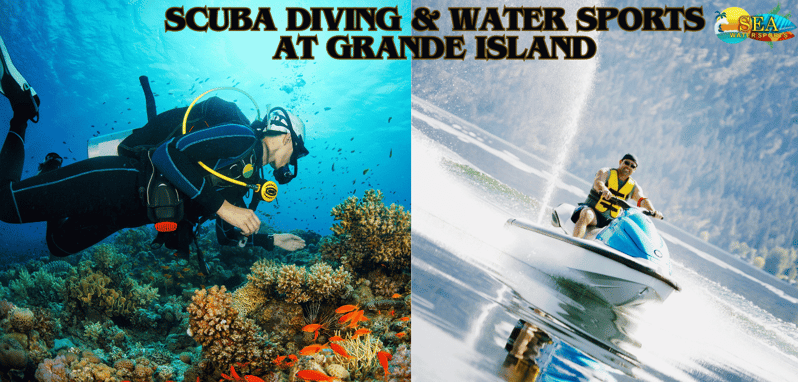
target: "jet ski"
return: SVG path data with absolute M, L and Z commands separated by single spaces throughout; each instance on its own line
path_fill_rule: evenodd
M 575 225 L 570 219 L 575 207 L 569 204 L 561 204 L 552 211 L 552 228 L 543 227 L 524 219 L 509 219 L 505 225 L 509 229 L 523 234 L 511 249 L 516 254 L 524 255 L 529 262 L 542 262 L 563 270 L 563 265 L 567 270 L 566 276 L 585 286 L 600 298 L 615 306 L 626 306 L 642 304 L 648 301 L 663 301 L 675 290 L 681 289 L 672 278 L 671 260 L 667 246 L 648 216 L 650 212 L 630 205 L 621 199 L 613 198 L 612 203 L 624 208 L 609 225 L 601 229 L 588 230 L 585 240 L 571 236 Z

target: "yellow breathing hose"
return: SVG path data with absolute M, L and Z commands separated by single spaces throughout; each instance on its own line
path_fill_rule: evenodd
M 262 185 L 258 184 L 248 184 L 228 177 L 219 173 L 203 163 L 202 161 L 198 161 L 199 165 L 208 172 L 221 179 L 234 184 L 252 189 L 255 193 L 259 193 L 265 201 L 270 202 L 276 198 L 277 192 L 277 185 L 271 181 L 266 182 Z M 220 87 L 206 91 L 195 98 L 188 108 L 184 116 L 182 123 L 182 133 L 184 136 L 187 132 L 187 121 L 191 110 L 198 101 L 206 95 L 214 91 L 227 90 L 231 90 L 239 92 L 245 95 L 252 101 L 255 106 L 257 114 L 257 119 L 260 120 L 260 112 L 259 107 L 254 98 L 244 91 L 234 87 Z

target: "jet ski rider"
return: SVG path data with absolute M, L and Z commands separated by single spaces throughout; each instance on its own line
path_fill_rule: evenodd
M 579 204 L 572 214 L 571 219 L 576 225 L 573 232 L 573 237 L 584 238 L 588 226 L 595 226 L 599 228 L 607 226 L 621 211 L 621 207 L 608 201 L 613 197 L 623 200 L 631 199 L 637 202 L 637 206 L 644 208 L 654 213 L 654 218 L 663 219 L 663 215 L 655 210 L 650 200 L 646 198 L 642 189 L 631 177 L 638 165 L 636 157 L 631 154 L 626 154 L 619 162 L 618 168 L 602 168 L 597 173 L 593 185 L 585 202 Z
M 261 223 L 255 212 L 244 204 L 244 196 L 250 191 L 245 187 L 218 184 L 198 165 L 199 161 L 210 164 L 219 172 L 225 171 L 222 163 L 249 157 L 250 173 L 260 173 L 260 169 L 268 165 L 275 169 L 274 174 L 279 183 L 287 183 L 297 175 L 297 160 L 309 153 L 304 145 L 304 127 L 298 118 L 280 107 L 268 125 L 261 120 L 250 124 L 236 105 L 215 97 L 196 105 L 210 123 L 208 127 L 203 123 L 191 133 L 174 137 L 154 151 L 151 164 L 145 159 L 122 156 L 102 156 L 86 159 L 61 168 L 61 158 L 56 154 L 48 154 L 48 162 L 40 166 L 41 174 L 21 180 L 24 158 L 24 141 L 28 121 L 39 122 L 39 96 L 12 64 L 4 43 L 0 37 L 0 92 L 10 101 L 13 112 L 8 133 L 0 152 L 0 220 L 14 224 L 47 221 L 46 240 L 51 253 L 57 256 L 66 256 L 88 248 L 121 229 L 136 227 L 152 223 L 141 191 L 153 172 L 147 172 L 148 166 L 157 168 L 181 193 L 185 212 L 170 240 L 161 243 L 170 248 L 187 250 L 190 243 L 197 241 L 193 226 L 209 217 L 217 217 L 217 239 L 221 245 L 255 245 L 270 249 L 275 246 L 291 251 L 303 248 L 306 244 L 300 237 L 290 234 L 257 234 Z M 171 130 L 183 118 L 186 107 L 157 114 L 148 123 Z M 293 175 L 288 164 L 294 167 Z

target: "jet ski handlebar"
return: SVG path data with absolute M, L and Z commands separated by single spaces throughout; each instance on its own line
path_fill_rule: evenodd
M 607 201 L 611 203 L 620 206 L 625 210 L 634 207 L 626 201 L 618 198 L 617 197 L 613 197 Z M 655 217 L 655 213 L 645 209 L 644 210 L 643 208 L 642 213 L 648 216 Z M 663 218 L 664 220 L 664 215 Z

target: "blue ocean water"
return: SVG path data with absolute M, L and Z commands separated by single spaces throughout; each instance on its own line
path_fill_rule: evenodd
M 87 158 L 86 141 L 93 136 L 135 128 L 146 123 L 145 101 L 138 77 L 148 75 L 158 112 L 187 105 L 202 92 L 218 87 L 235 86 L 256 98 L 262 116 L 268 105 L 287 107 L 305 121 L 309 156 L 299 161 L 299 178 L 281 187 L 276 203 L 262 203 L 258 211 L 262 221 L 280 230 L 305 229 L 328 235 L 334 220 L 328 211 L 351 195 L 362 197 L 367 189 L 381 189 L 386 204 L 396 203 L 410 209 L 410 61 L 334 60 L 325 51 L 325 41 L 337 34 L 384 36 L 404 32 L 372 31 L 342 32 L 330 31 L 298 33 L 317 36 L 319 44 L 313 47 L 314 60 L 272 60 L 281 35 L 297 36 L 297 32 L 285 32 L 287 7 L 331 6 L 328 1 L 298 1 L 261 4 L 269 7 L 279 32 L 197 32 L 186 29 L 179 32 L 164 32 L 165 11 L 170 7 L 231 6 L 228 2 L 99 1 L 87 2 L 68 1 L 0 2 L 0 32 L 15 64 L 42 99 L 39 124 L 29 124 L 26 140 L 26 159 L 23 177 L 35 175 L 37 165 L 49 151 L 61 154 L 65 165 Z M 0 228 L 0 249 L 10 256 L 45 253 L 43 223 L 20 226 L 1 223 Z M 252 120 L 257 114 L 250 100 L 238 92 L 222 91 L 213 94 L 236 103 Z M 398 7 L 404 28 L 409 28 L 410 2 L 373 1 L 369 6 Z M 0 136 L 5 137 L 12 109 L 4 99 L 0 103 Z

